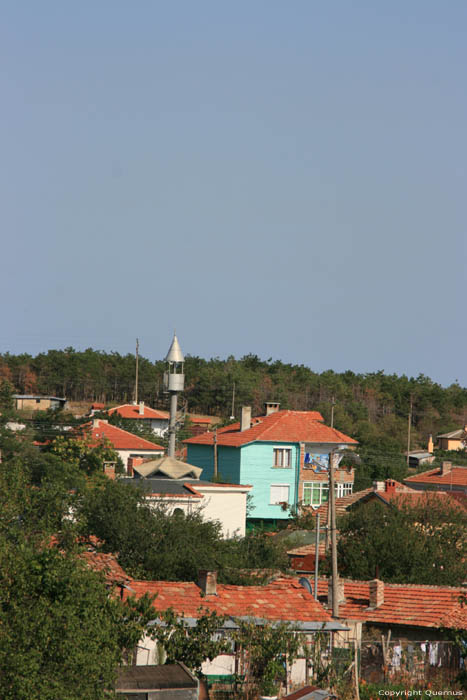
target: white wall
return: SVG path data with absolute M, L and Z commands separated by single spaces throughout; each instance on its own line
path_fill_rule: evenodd
M 163 420 L 151 419 L 150 424 L 151 430 L 157 435 L 162 437 L 167 434 L 169 424 L 169 420 Z
M 235 487 L 230 488 L 226 487 L 202 486 L 192 483 L 193 488 L 199 493 L 203 495 L 202 499 L 191 497 L 185 497 L 181 495 L 179 497 L 169 496 L 165 497 L 161 496 L 152 499 L 156 505 L 159 501 L 167 506 L 170 514 L 177 508 L 181 508 L 185 513 L 189 513 L 196 509 L 200 509 L 204 520 L 218 520 L 221 524 L 223 537 L 227 538 L 235 536 L 245 537 L 246 523 L 246 501 L 248 490 Z
M 198 485 L 193 484 L 194 488 L 200 493 L 204 495 L 202 503 L 203 507 L 203 518 L 211 520 L 219 520 L 222 525 L 223 536 L 227 538 L 237 535 L 243 537 L 245 536 L 246 522 L 246 511 L 247 495 L 250 489 L 244 489 L 237 487 L 216 487 L 215 483 L 212 486 Z
M 220 655 L 211 661 L 207 661 L 202 664 L 202 673 L 206 675 L 230 675 L 235 673 L 235 656 L 233 655 Z M 162 651 L 162 659 L 157 652 L 157 643 L 149 637 L 144 637 L 139 643 L 137 651 L 136 665 L 149 665 L 163 663 L 163 658 L 164 654 Z M 289 682 L 295 686 L 299 686 L 304 684 L 306 679 L 306 662 L 304 658 L 299 658 L 293 663 L 292 668 L 288 669 Z

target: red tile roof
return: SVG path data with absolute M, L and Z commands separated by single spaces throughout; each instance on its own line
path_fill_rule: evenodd
M 143 419 L 164 420 L 169 420 L 169 413 L 164 411 L 159 411 L 143 405 L 143 414 L 139 414 L 139 405 L 129 404 L 119 406 L 115 407 L 108 410 L 108 414 L 111 415 L 117 413 L 123 418 L 128 419 L 145 420 Z
M 217 445 L 233 446 L 238 447 L 254 441 L 283 442 L 336 443 L 357 444 L 355 440 L 337 430 L 323 424 L 321 414 L 313 411 L 295 411 L 283 410 L 261 417 L 252 419 L 253 426 L 240 432 L 240 423 L 236 423 L 217 430 Z M 208 432 L 185 440 L 186 444 L 202 444 L 213 445 L 214 432 Z
M 467 487 L 467 466 L 452 466 L 451 470 L 443 475 L 440 467 L 423 472 L 407 478 L 404 481 L 410 485 L 411 483 L 435 485 L 453 486 Z
M 295 578 L 280 578 L 264 586 L 240 586 L 217 584 L 217 595 L 204 596 L 201 590 L 195 583 L 181 582 L 146 581 L 131 581 L 131 588 L 138 599 L 146 593 L 158 595 L 153 604 L 156 611 L 171 608 L 178 614 L 196 618 L 200 615 L 200 607 L 224 615 L 236 617 L 249 616 L 270 620 L 282 620 L 312 622 L 326 622 L 332 620 L 329 614 Z M 125 595 L 132 595 L 130 590 Z
M 90 568 L 95 571 L 102 572 L 105 577 L 106 583 L 119 585 L 128 583 L 131 579 L 122 568 L 119 564 L 114 554 L 92 551 L 86 551 L 79 554 L 79 558 L 85 561 Z
M 116 450 L 136 450 L 153 451 L 159 453 L 163 453 L 165 448 L 142 438 L 129 432 L 110 424 L 104 420 L 96 420 L 80 426 L 79 431 L 84 431 L 89 434 L 90 432 L 97 442 L 100 438 L 106 438 Z M 95 422 L 98 425 L 94 426 Z
M 390 493 L 382 491 L 374 492 L 373 494 L 386 502 L 398 507 L 407 506 L 430 506 L 441 503 L 458 511 L 466 511 L 465 503 L 453 498 L 449 492 L 443 491 L 415 491 L 405 493 L 402 492 Z
M 467 606 L 462 606 L 460 600 L 461 595 L 466 593 L 466 588 L 422 585 L 394 584 L 384 583 L 384 602 L 377 608 L 369 609 L 369 581 L 359 581 L 343 580 L 344 588 L 345 602 L 339 605 L 339 617 L 345 619 L 351 619 L 377 623 L 407 626 L 438 628 L 442 627 L 467 629 Z M 318 595 L 322 600 L 328 595 L 328 579 L 319 579 L 318 586 Z

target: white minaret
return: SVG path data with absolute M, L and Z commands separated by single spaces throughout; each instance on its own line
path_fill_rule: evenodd
M 176 420 L 178 394 L 182 392 L 184 388 L 184 358 L 177 336 L 174 334 L 173 340 L 165 360 L 168 366 L 164 379 L 165 386 L 170 394 L 170 410 L 168 455 L 174 458 L 175 454 Z

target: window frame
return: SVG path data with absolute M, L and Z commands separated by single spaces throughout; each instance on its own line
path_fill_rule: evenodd
M 270 484 L 270 500 L 269 505 L 280 505 L 284 503 L 289 504 L 290 492 L 290 484 L 286 484 L 285 483 L 281 484 Z M 274 501 L 272 499 L 272 489 L 274 488 L 287 489 L 287 498 L 285 499 Z
M 308 481 L 303 483 L 303 505 L 309 506 L 317 508 L 324 503 L 328 503 L 329 499 L 329 483 L 326 481 Z M 313 492 L 319 492 L 319 502 L 313 502 Z M 305 490 L 309 491 L 310 499 L 309 504 L 305 497 Z M 324 493 L 326 496 L 325 500 L 323 497 Z
M 292 469 L 292 447 L 288 447 L 274 446 L 273 449 L 273 468 L 278 469 Z M 287 465 L 282 464 L 278 464 L 277 453 L 282 453 L 282 462 L 283 460 L 285 451 L 289 453 L 288 461 Z

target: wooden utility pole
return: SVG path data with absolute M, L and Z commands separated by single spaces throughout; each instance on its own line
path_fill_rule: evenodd
M 339 614 L 338 587 L 337 549 L 336 524 L 336 514 L 334 466 L 334 454 L 332 451 L 329 455 L 329 509 L 331 512 L 331 552 L 332 574 L 332 617 L 337 618 Z
M 135 403 L 138 404 L 138 372 L 139 366 L 138 368 L 139 362 L 139 341 L 137 337 L 136 342 L 136 363 L 135 384 Z
M 331 400 L 331 426 L 329 427 L 333 428 L 334 426 L 334 408 L 335 404 L 334 395 Z
M 408 418 L 408 431 L 407 452 L 407 466 L 409 466 L 409 458 L 411 439 L 411 426 L 412 420 L 413 400 L 413 396 L 414 395 L 410 394 L 410 404 Z
M 315 549 L 315 560 L 314 583 L 314 596 L 315 600 L 318 600 L 318 579 L 319 557 L 319 553 L 320 531 L 320 515 L 318 511 L 316 518 L 316 526 Z
M 231 416 L 230 415 L 231 421 L 235 416 L 235 381 L 233 381 L 232 399 Z
M 213 441 L 214 455 L 214 477 L 217 478 L 218 476 L 218 461 L 217 440 L 217 428 L 215 428 L 214 431 Z

